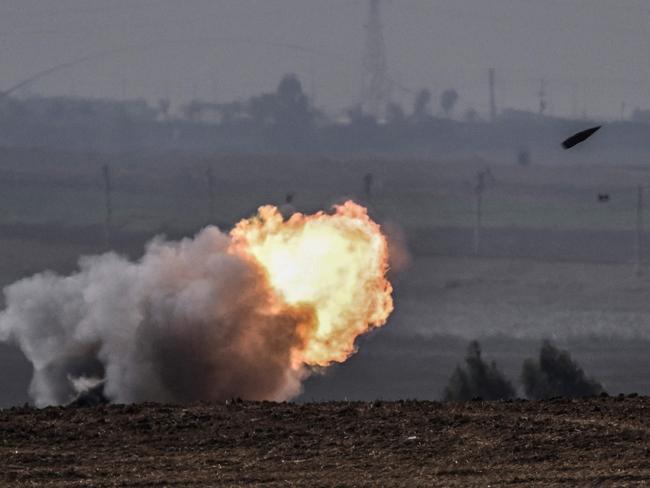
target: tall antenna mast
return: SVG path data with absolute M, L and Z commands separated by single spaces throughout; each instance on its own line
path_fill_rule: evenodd
M 366 34 L 363 61 L 361 103 L 364 111 L 376 117 L 381 116 L 390 96 L 390 83 L 387 70 L 386 49 L 383 33 L 383 27 L 381 18 L 380 5 L 381 0 L 369 0 L 369 9 L 366 27 Z

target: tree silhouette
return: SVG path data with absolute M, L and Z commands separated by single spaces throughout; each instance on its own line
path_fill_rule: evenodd
M 440 100 L 441 107 L 447 117 L 451 114 L 458 100 L 459 96 L 455 89 L 446 89 L 442 94 Z
M 472 341 L 468 347 L 465 359 L 466 369 L 457 366 L 452 375 L 444 392 L 444 399 L 450 401 L 466 401 L 475 398 L 490 400 L 508 399 L 515 397 L 515 391 L 512 385 L 499 370 L 495 362 L 488 364 L 482 359 L 480 344 L 476 341 Z
M 314 118 L 314 112 L 311 108 L 307 97 L 297 76 L 289 73 L 282 78 L 275 93 L 263 94 L 250 99 L 248 109 L 249 114 L 258 125 L 270 127 L 273 139 L 282 144 L 296 145 L 302 143 L 311 129 Z
M 431 107 L 430 109 L 431 97 L 431 92 L 427 89 L 421 89 L 417 94 L 414 103 L 413 118 L 416 122 L 420 122 L 430 117 Z
M 572 398 L 597 395 L 604 391 L 602 385 L 593 379 L 587 378 L 581 367 L 573 360 L 567 351 L 559 350 L 548 341 L 544 341 L 540 350 L 538 363 L 531 359 L 527 359 L 523 365 L 521 378 L 523 383 L 526 396 L 532 399 L 543 399 L 555 397 Z

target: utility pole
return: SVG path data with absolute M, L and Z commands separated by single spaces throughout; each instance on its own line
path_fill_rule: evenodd
M 110 250 L 111 246 L 112 214 L 112 205 L 111 196 L 112 188 L 110 176 L 110 169 L 108 165 L 103 165 L 102 170 L 104 183 L 105 199 L 105 211 L 104 234 L 104 245 L 106 250 Z
M 483 219 L 483 194 L 485 190 L 487 181 L 494 182 L 494 178 L 490 169 L 486 168 L 476 174 L 477 182 L 475 188 L 476 201 L 475 214 L 476 217 L 475 222 L 473 240 L 474 249 L 473 249 L 475 257 L 481 255 L 481 243 Z
M 495 95 L 495 72 L 494 68 L 489 68 L 489 83 L 490 105 L 490 121 L 495 123 L 497 113 Z
M 636 222 L 636 263 L 635 268 L 637 276 L 642 275 L 642 243 L 643 221 L 643 186 L 639 185 L 637 188 Z
M 547 94 L 546 87 L 546 81 L 547 80 L 543 79 L 540 82 L 540 89 L 538 93 L 539 99 L 539 115 L 543 115 L 545 113 L 547 106 L 547 102 L 546 98 Z
M 482 179 L 479 174 L 478 182 L 475 193 L 476 193 L 476 218 L 474 230 L 474 255 L 477 256 L 480 254 L 481 248 L 482 214 L 482 196 L 484 188 L 482 185 L 483 183 Z
M 208 165 L 206 169 L 206 175 L 208 190 L 208 200 L 209 208 L 208 206 L 209 215 L 209 219 L 210 223 L 215 223 L 215 183 L 213 171 L 212 166 Z

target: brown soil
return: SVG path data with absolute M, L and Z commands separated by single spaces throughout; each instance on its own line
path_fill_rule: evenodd
M 406 401 L 401 402 L 289 404 L 234 402 L 186 407 L 148 404 L 144 405 L 79 408 L 16 408 L 0 411 L 0 486 L 233 486 L 254 485 L 277 486 L 477 486 L 559 485 L 650 486 L 650 399 L 632 396 L 581 400 L 447 403 Z

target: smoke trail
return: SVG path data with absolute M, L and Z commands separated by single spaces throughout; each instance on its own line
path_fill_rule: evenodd
M 230 239 L 215 228 L 207 228 L 194 238 L 172 243 L 156 239 L 149 244 L 143 258 L 134 264 L 112 253 L 81 259 L 79 272 L 65 278 L 48 272 L 19 281 L 5 289 L 7 309 L 0 314 L 0 340 L 16 342 L 35 368 L 29 392 L 38 406 L 68 403 L 82 386 L 104 378 L 104 393 L 111 401 L 128 403 L 141 401 L 186 402 L 201 400 L 221 400 L 239 396 L 249 399 L 286 399 L 298 394 L 305 369 L 292 363 L 292 350 L 302 348 L 306 328 L 313 324 L 313 310 L 308 307 L 279 306 L 261 269 L 246 259 L 228 252 Z

